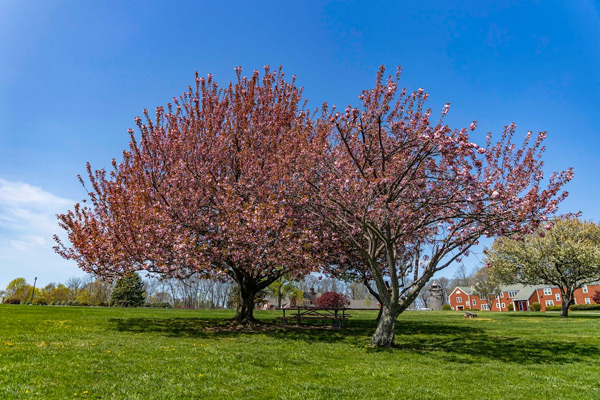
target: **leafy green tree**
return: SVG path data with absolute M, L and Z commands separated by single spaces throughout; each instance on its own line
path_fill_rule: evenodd
M 268 287 L 266 291 L 268 295 L 273 297 L 277 299 L 278 308 L 282 308 L 282 299 L 286 297 L 291 297 L 292 294 L 296 293 L 299 289 L 296 283 L 283 277 L 281 277 L 275 281 Z
M 21 277 L 14 279 L 7 285 L 6 290 L 6 298 L 14 298 L 20 300 L 22 304 L 26 302 L 30 297 L 32 292 L 32 286 L 28 284 L 25 278 Z
M 78 297 L 79 302 L 94 306 L 99 306 L 108 304 L 112 287 L 111 284 L 100 279 L 96 279 L 87 283 L 82 291 Z
M 61 303 L 69 301 L 69 290 L 64 284 L 60 283 L 54 288 L 49 291 L 45 296 L 47 300 L 51 303 Z M 49 288 L 49 284 L 45 289 Z
M 129 307 L 138 307 L 143 305 L 145 300 L 144 285 L 142 279 L 137 273 L 132 273 L 134 274 L 126 275 L 117 280 L 110 296 L 110 306 Z
M 534 285 L 545 284 L 559 287 L 561 295 L 561 317 L 568 317 L 568 307 L 574 303 L 574 291 L 580 287 L 600 279 L 600 226 L 590 221 L 582 221 L 574 218 L 556 219 L 535 233 L 524 237 L 519 240 L 507 239 L 497 239 L 494 243 L 491 250 L 487 250 L 487 261 L 493 268 L 495 275 L 504 283 L 518 283 Z

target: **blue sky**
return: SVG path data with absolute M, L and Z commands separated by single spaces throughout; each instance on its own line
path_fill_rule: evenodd
M 31 281 L 38 275 L 41 285 L 82 274 L 75 265 L 53 254 L 51 235 L 59 231 L 53 215 L 66 210 L 86 195 L 75 175 L 85 172 L 86 160 L 97 168 L 108 167 L 112 158 L 118 158 L 128 143 L 127 131 L 144 108 L 153 109 L 183 92 L 193 81 L 194 72 L 211 73 L 223 84 L 234 78 L 234 67 L 240 65 L 248 72 L 266 65 L 283 66 L 288 75 L 296 75 L 312 107 L 325 101 L 340 106 L 356 103 L 361 90 L 371 87 L 378 65 L 403 66 L 403 85 L 411 90 L 423 87 L 430 93 L 430 105 L 439 111 L 445 102 L 452 103 L 447 122 L 454 127 L 467 126 L 473 120 L 479 120 L 478 134 L 482 139 L 488 131 L 500 132 L 505 124 L 516 122 L 520 132 L 548 130 L 546 172 L 575 167 L 575 179 L 566 188 L 571 194 L 560 211 L 582 211 L 584 218 L 600 221 L 598 178 L 600 83 L 600 4 L 592 1 L 532 2 L 426 2 L 343 2 L 305 1 L 301 2 L 97 1 L 49 1 L 0 0 L 0 288 L 20 275 Z M 469 270 L 477 265 L 476 257 L 465 262 Z M 442 275 L 451 276 L 456 268 L 450 268 Z

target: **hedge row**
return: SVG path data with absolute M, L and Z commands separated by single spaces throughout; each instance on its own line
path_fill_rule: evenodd
M 596 310 L 600 310 L 600 304 L 578 304 L 570 306 L 570 310 L 573 311 Z M 558 311 L 562 310 L 560 305 L 556 305 L 554 306 L 548 306 L 546 307 L 546 311 Z
M 571 310 L 575 311 L 582 310 L 600 310 L 600 304 L 576 304 L 578 305 L 573 305 L 571 306 Z

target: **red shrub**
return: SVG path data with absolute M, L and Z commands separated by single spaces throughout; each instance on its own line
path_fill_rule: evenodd
M 600 291 L 596 291 L 593 297 L 592 296 L 592 300 L 597 304 L 600 304 Z
M 332 307 L 339 308 L 344 307 L 350 305 L 350 301 L 343 295 L 339 293 L 333 292 L 324 292 L 317 300 L 317 305 L 320 307 L 324 307 L 328 308 Z

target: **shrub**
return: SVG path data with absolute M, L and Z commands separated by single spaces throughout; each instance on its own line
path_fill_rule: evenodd
M 559 305 L 555 305 L 553 306 L 548 306 L 546 307 L 546 311 L 561 311 L 561 306 Z
M 533 302 L 535 303 L 531 303 L 529 309 L 532 311 L 541 311 L 541 304 L 538 302 Z
M 596 291 L 593 297 L 592 296 L 592 300 L 597 304 L 600 304 L 600 291 Z
M 166 302 L 148 302 L 150 303 L 146 303 L 142 306 L 146 307 L 151 308 L 172 308 L 172 306 L 170 303 Z
M 480 309 L 478 308 L 472 308 L 469 310 L 474 311 L 480 311 Z
M 507 308 L 509 312 L 510 311 L 514 311 L 514 308 L 513 303 L 509 303 Z
M 48 302 L 45 297 L 37 297 L 39 298 L 35 298 L 33 302 L 33 305 L 48 305 Z
M 578 305 L 573 305 L 571 306 L 571 310 L 575 311 L 586 310 L 600 310 L 600 304 L 576 304 Z
M 21 304 L 21 300 L 17 298 L 13 297 L 7 297 L 9 298 L 5 298 L 3 301 L 4 304 Z
M 451 306 L 449 304 L 445 304 L 442 306 L 442 310 L 447 311 L 452 310 Z
M 347 306 L 351 303 L 344 295 L 334 292 L 324 292 L 317 300 L 317 305 L 320 307 L 324 307 L 328 308 L 333 307 L 339 307 L 339 308 Z

